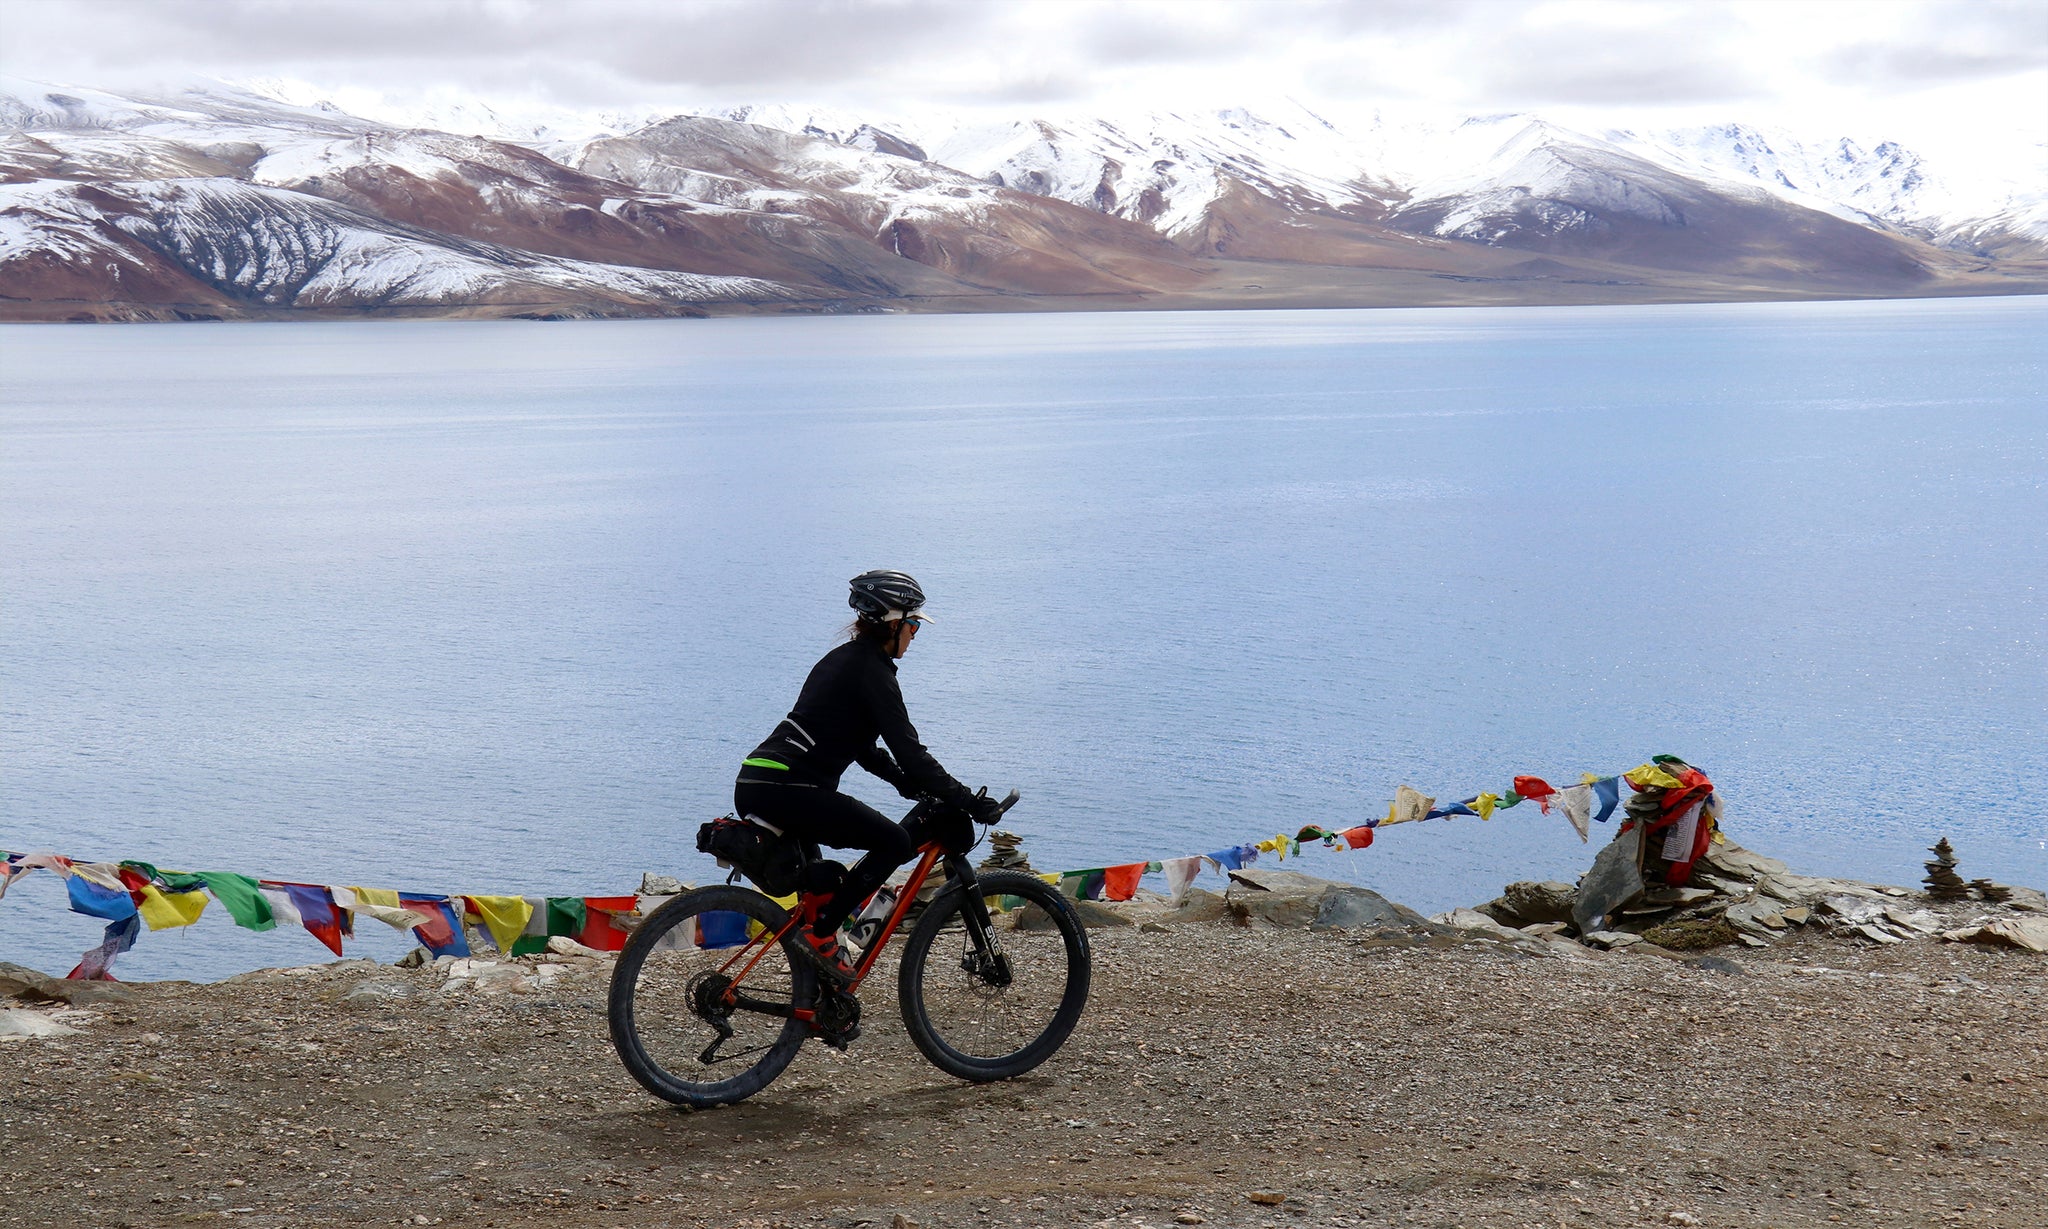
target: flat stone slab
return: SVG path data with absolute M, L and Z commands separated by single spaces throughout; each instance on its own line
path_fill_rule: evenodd
M 1642 895 L 1645 887 L 1638 865 L 1642 828 L 1638 826 L 1618 836 L 1600 851 L 1593 864 L 1579 884 L 1573 905 L 1572 918 L 1575 928 L 1584 935 L 1600 929 L 1606 918 Z
M 76 1035 L 81 1031 L 61 1023 L 44 1013 L 25 1008 L 0 1009 L 0 1040 L 41 1039 Z
M 1231 909 L 1247 922 L 1257 921 L 1284 928 L 1310 928 L 1320 930 L 1409 925 L 1425 921 L 1419 913 L 1362 887 L 1296 872 L 1272 870 L 1246 869 L 1229 872 L 1234 885 L 1226 895 Z
M 1710 846 L 1697 864 L 1724 877 L 1748 883 L 1754 883 L 1767 876 L 1788 874 L 1790 868 L 1782 861 L 1758 854 L 1731 843 Z
M 1943 933 L 1941 937 L 1946 940 L 2014 947 L 2037 953 L 2048 953 L 2048 918 L 2033 916 L 2004 918 Z

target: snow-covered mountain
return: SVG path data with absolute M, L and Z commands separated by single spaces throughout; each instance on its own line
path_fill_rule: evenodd
M 1990 184 L 1951 177 L 1896 143 L 1813 142 L 1741 126 L 1589 135 L 1522 114 L 1428 122 L 1377 117 L 1343 126 L 1304 106 L 1064 120 L 870 116 L 787 105 L 748 106 L 651 120 L 603 113 L 507 113 L 455 98 L 424 112 L 365 117 L 272 83 L 123 94 L 0 80 L 0 318 L 153 318 L 383 311 L 566 315 L 1050 306 L 1625 301 L 1825 294 L 1987 293 L 2048 290 L 2048 214 L 2042 173 Z

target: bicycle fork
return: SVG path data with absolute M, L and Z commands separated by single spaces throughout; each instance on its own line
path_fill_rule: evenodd
M 961 915 L 971 940 L 970 946 L 962 955 L 960 964 L 963 970 L 993 986 L 1005 988 L 1011 984 L 1013 976 L 1012 966 L 992 923 L 985 898 L 978 890 L 978 881 L 972 867 L 964 856 L 948 854 L 946 860 L 949 876 L 958 882 L 966 896 Z

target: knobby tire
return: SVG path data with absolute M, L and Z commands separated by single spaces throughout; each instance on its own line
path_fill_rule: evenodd
M 686 892 L 653 912 L 629 937 L 615 965 L 608 997 L 608 1018 L 614 1046 L 627 1069 L 649 1093 L 678 1105 L 705 1109 L 744 1100 L 772 1082 L 792 1061 L 810 1030 L 801 1020 L 740 1009 L 726 1021 L 738 1036 L 708 1066 L 699 1061 L 703 1048 L 718 1036 L 716 1027 L 692 1008 L 688 986 L 726 962 L 740 947 L 706 949 L 690 940 L 694 934 L 729 932 L 736 922 L 730 917 L 714 919 L 706 930 L 705 914 L 736 914 L 774 934 L 788 921 L 788 912 L 757 891 L 734 885 L 717 885 Z M 738 987 L 752 998 L 796 1009 L 811 1009 L 817 998 L 816 972 L 788 945 L 802 941 L 793 934 L 782 945 L 773 946 Z M 732 970 L 736 973 L 759 945 L 753 943 Z
M 1086 932 L 1070 902 L 1042 879 L 1018 872 L 992 871 L 980 875 L 971 899 L 963 883 L 952 882 L 934 898 L 908 936 L 898 975 L 901 1013 L 913 1043 L 938 1069 L 975 1083 L 1012 1078 L 1036 1068 L 1062 1046 L 1085 1010 L 1091 975 L 1091 959 Z M 1022 898 L 1022 915 L 1035 929 L 1015 929 L 998 917 L 993 934 L 1013 966 L 1013 984 L 1002 988 L 964 964 L 977 960 L 968 911 L 983 898 Z

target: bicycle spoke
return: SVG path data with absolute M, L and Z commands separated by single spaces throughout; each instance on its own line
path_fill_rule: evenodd
M 998 871 L 987 876 L 980 887 L 991 895 L 1015 895 L 1031 903 L 1031 924 L 1020 927 L 1015 919 L 999 921 L 977 942 L 980 899 L 967 897 L 957 885 L 941 895 L 912 934 L 899 978 L 900 998 L 912 1039 L 937 1066 L 965 1079 L 1005 1079 L 1037 1066 L 1063 1042 L 1085 1007 L 1089 977 L 1087 938 L 1071 908 L 1049 887 L 1033 877 Z
M 703 888 L 656 913 L 629 942 L 613 977 L 611 1011 L 614 1040 L 629 1070 L 651 1091 L 670 1100 L 696 1105 L 724 1104 L 752 1094 L 780 1072 L 801 1045 L 806 1030 L 794 1012 L 808 1006 L 816 982 L 773 937 L 788 915 L 766 898 L 743 888 Z

